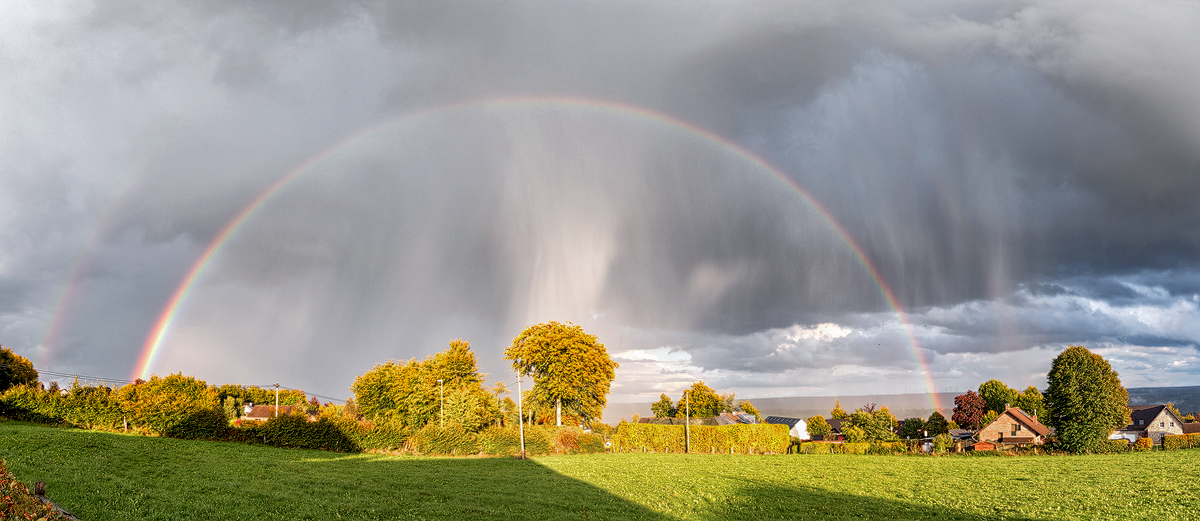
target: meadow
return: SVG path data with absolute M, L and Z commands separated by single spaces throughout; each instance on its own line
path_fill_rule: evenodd
M 373 454 L 346 454 L 251 445 L 158 438 L 0 421 L 0 456 L 21 481 L 45 480 L 50 498 L 82 519 L 595 519 L 1040 519 L 1197 519 L 1200 515 L 1200 449 L 1090 456 L 937 456 L 598 454 L 517 459 L 506 457 L 427 457 Z

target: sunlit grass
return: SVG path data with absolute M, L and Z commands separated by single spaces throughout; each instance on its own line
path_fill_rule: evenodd
M 351 455 L 225 443 L 173 440 L 0 422 L 0 455 L 21 480 L 46 480 L 51 498 L 84 519 L 580 519 L 865 519 L 1197 519 L 1200 509 L 1200 450 L 1084 457 L 940 457 L 815 455 L 767 456 L 618 454 L 543 457 L 524 462 L 510 458 L 436 458 L 363 454 Z

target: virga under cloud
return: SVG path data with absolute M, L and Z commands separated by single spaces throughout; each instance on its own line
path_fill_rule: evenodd
M 379 361 L 427 355 L 457 336 L 473 341 L 485 370 L 504 373 L 499 351 L 529 321 L 556 319 L 579 321 L 620 356 L 615 401 L 653 397 L 699 378 L 747 396 L 881 392 L 923 388 L 927 371 L 939 389 L 972 386 L 993 377 L 1039 386 L 1053 352 L 1072 342 L 1108 352 L 1129 384 L 1191 384 L 1197 375 L 1200 238 L 1200 78 L 1199 7 L 1189 2 L 1103 2 L 947 3 L 769 2 L 664 4 L 564 2 L 458 3 L 209 2 L 183 4 L 99 2 L 5 4 L 0 22 L 0 155 L 0 342 L 56 371 L 128 376 L 155 321 L 187 272 L 229 221 L 282 176 L 363 130 L 388 122 L 344 146 L 270 198 L 221 248 L 177 312 L 154 370 L 191 373 L 212 381 L 283 382 L 326 395 L 344 396 L 351 378 Z M 819 201 L 890 287 L 912 325 L 903 324 L 855 253 L 821 213 L 770 172 L 702 132 L 714 133 L 772 164 Z M 482 103 L 418 118 L 406 116 L 472 99 L 603 99 L 602 105 Z M 927 368 L 917 363 L 910 336 L 919 343 Z

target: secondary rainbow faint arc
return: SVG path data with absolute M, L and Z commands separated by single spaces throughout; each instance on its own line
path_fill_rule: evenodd
M 859 245 L 823 205 L 797 183 L 777 168 L 747 149 L 709 130 L 647 108 L 604 100 L 567 97 L 508 97 L 504 98 L 483 98 L 437 106 L 385 120 L 353 134 L 312 157 L 284 175 L 263 191 L 222 228 L 191 267 L 167 303 L 147 338 L 133 374 L 133 378 L 148 378 L 172 321 L 196 282 L 215 255 L 246 221 L 277 193 L 311 168 L 363 138 L 387 126 L 466 109 L 509 106 L 528 106 L 532 108 L 565 108 L 603 110 L 652 121 L 683 130 L 733 152 L 758 168 L 770 173 L 789 188 L 824 219 L 850 249 L 857 260 L 870 276 L 889 307 L 895 312 L 905 331 L 906 338 L 923 375 L 931 405 L 936 408 L 932 395 L 936 388 L 918 342 L 911 326 L 893 291 Z

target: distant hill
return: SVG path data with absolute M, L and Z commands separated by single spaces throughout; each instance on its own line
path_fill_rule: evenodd
M 934 409 L 931 399 L 941 413 L 949 418 L 953 409 L 954 397 L 962 393 L 935 393 L 931 395 L 910 393 L 904 394 L 766 398 L 747 398 L 766 416 L 771 415 L 806 418 L 815 415 L 828 416 L 836 401 L 840 400 L 842 407 L 849 412 L 868 403 L 874 403 L 881 406 L 886 405 L 898 419 L 913 417 L 927 417 Z M 1171 402 L 1183 413 L 1200 411 L 1200 386 L 1182 387 L 1154 387 L 1128 388 L 1131 405 L 1156 404 Z M 650 403 L 609 403 L 604 412 L 604 421 L 614 425 L 623 419 L 629 420 L 634 413 L 644 417 L 651 415 Z

